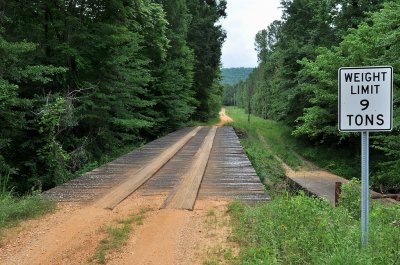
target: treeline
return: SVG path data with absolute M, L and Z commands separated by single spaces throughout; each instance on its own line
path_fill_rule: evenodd
M 253 70 L 253 68 L 249 68 L 241 67 L 239 68 L 222 68 L 222 80 L 221 82 L 224 87 L 223 104 L 226 106 L 235 105 L 235 96 L 236 95 L 232 94 L 233 90 L 233 86 L 242 81 L 245 81 L 249 75 Z
M 8 179 L 8 185 L 23 193 L 34 186 L 46 189 L 74 177 L 76 173 L 118 154 L 187 124 L 191 120 L 206 120 L 217 115 L 222 96 L 222 88 L 220 84 L 220 63 L 221 47 L 226 34 L 216 22 L 225 15 L 226 1 L 221 0 L 7 0 L 0 0 L 0 175 L 4 187 L 4 178 Z
M 229 93 L 224 93 L 232 98 L 224 100 L 233 100 L 233 95 L 237 103 L 248 111 L 264 118 L 285 122 L 293 128 L 293 134 L 310 144 L 344 148 L 358 157 L 359 152 L 359 135 L 354 133 L 339 133 L 338 128 L 337 106 L 338 95 L 337 72 L 340 67 L 352 66 L 391 65 L 394 69 L 394 130 L 390 133 L 373 133 L 371 141 L 372 153 L 371 176 L 373 185 L 387 190 L 400 191 L 400 96 L 398 92 L 400 68 L 400 1 L 368 0 L 282 0 L 281 5 L 283 12 L 282 19 L 271 24 L 267 28 L 258 32 L 255 38 L 255 42 L 259 63 L 258 67 L 252 72 L 247 80 L 234 86 Z
M 253 68 L 239 67 L 237 68 L 222 68 L 222 79 L 221 83 L 224 85 L 234 85 L 239 82 L 242 81 L 246 80 L 250 73 L 252 72 Z

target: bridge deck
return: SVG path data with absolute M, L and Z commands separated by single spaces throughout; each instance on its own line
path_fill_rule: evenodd
M 218 127 L 216 132 L 214 141 L 200 187 L 197 198 L 202 199 L 212 198 L 233 199 L 254 203 L 269 200 L 269 197 L 241 146 L 239 141 L 232 127 Z M 76 179 L 45 192 L 44 196 L 56 201 L 69 201 L 92 202 L 104 196 L 117 186 L 135 175 L 127 172 L 135 172 L 151 161 L 156 159 L 158 155 L 172 146 L 180 139 L 193 130 L 193 128 L 184 128 L 147 144 L 139 149 L 122 156 L 115 160 L 87 173 Z M 202 127 L 186 144 L 143 185 L 136 192 L 144 196 L 157 195 L 169 196 L 179 185 L 194 161 L 196 153 L 203 142 L 211 127 Z

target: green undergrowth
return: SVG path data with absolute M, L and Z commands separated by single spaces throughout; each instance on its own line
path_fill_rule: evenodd
M 55 203 L 45 200 L 40 197 L 39 193 L 35 193 L 31 195 L 20 197 L 13 196 L 12 192 L 2 192 L 0 195 L 0 240 L 1 238 L 1 232 L 6 228 L 11 227 L 17 225 L 21 221 L 28 219 L 34 218 L 45 214 L 50 212 L 55 209 Z
M 144 208 L 137 214 L 134 213 L 130 215 L 125 219 L 119 219 L 113 222 L 112 224 L 103 226 L 101 230 L 106 236 L 100 241 L 95 253 L 88 261 L 93 264 L 106 264 L 106 259 L 107 255 L 113 252 L 118 250 L 126 244 L 133 229 L 133 225 L 142 225 L 145 218 L 145 214 L 153 209 Z
M 349 152 L 349 149 L 344 149 L 338 146 L 316 145 L 312 145 L 305 141 L 294 137 L 291 128 L 282 123 L 264 119 L 251 115 L 250 123 L 248 123 L 248 116 L 243 109 L 235 107 L 226 107 L 227 114 L 234 119 L 233 126 L 244 130 L 253 138 L 260 137 L 264 138 L 265 143 L 270 150 L 292 168 L 297 169 L 304 165 L 305 158 L 320 167 L 328 170 L 340 176 L 350 179 L 355 178 L 359 178 L 360 174 L 360 158 L 357 150 L 358 146 L 354 146 L 354 152 Z
M 268 184 L 267 187 L 271 188 L 270 182 L 274 185 L 282 181 L 284 177 L 284 172 L 279 161 L 275 159 L 273 153 L 269 150 L 264 148 L 255 135 L 250 135 L 246 138 L 241 140 L 241 144 L 243 145 L 244 149 L 259 177 L 262 182 Z
M 241 248 L 237 264 L 329 264 L 400 264 L 400 208 L 395 206 L 389 206 L 375 205 L 370 214 L 370 228 L 369 247 L 364 252 L 360 247 L 360 221 L 352 216 L 346 208 L 342 207 L 334 208 L 323 200 L 307 197 L 303 195 L 293 196 L 278 196 L 268 203 L 255 206 L 251 206 L 235 203 L 230 205 L 230 211 L 234 228 L 233 238 L 240 244 Z
M 353 148 L 355 150 L 351 150 L 347 147 L 340 147 L 336 145 L 331 146 L 319 145 L 312 145 L 306 142 L 297 139 L 295 147 L 294 148 L 298 154 L 312 162 L 318 166 L 327 170 L 335 174 L 348 179 L 356 178 L 360 178 L 360 169 L 361 167 L 360 160 L 361 162 L 359 146 L 358 145 Z
M 45 214 L 50 212 L 54 210 L 56 205 L 55 203 L 44 199 L 40 197 L 40 191 L 35 191 L 31 193 L 33 194 L 22 196 L 16 196 L 13 192 L 9 187 L 9 175 L 0 175 L 0 242 L 1 240 L 1 235 L 4 229 L 18 225 L 18 223 L 24 220 L 34 218 Z
M 249 137 L 253 138 L 252 140 L 258 139 L 257 142 L 265 149 L 270 149 L 271 152 L 285 161 L 290 166 L 294 168 L 301 166 L 303 162 L 296 154 L 293 148 L 295 145 L 295 139 L 291 136 L 291 132 L 290 128 L 281 123 L 269 120 L 265 120 L 261 118 L 251 115 L 250 123 L 248 120 L 248 116 L 243 109 L 229 107 L 227 110 L 227 114 L 235 121 L 231 124 L 235 127 L 245 130 Z
M 252 116 L 249 124 L 247 120 L 247 116 L 242 109 L 229 107 L 227 110 L 227 114 L 235 121 L 229 125 L 234 126 L 238 134 L 241 139 L 241 143 L 244 148 L 246 153 L 262 182 L 266 183 L 268 188 L 269 188 L 281 182 L 284 178 L 284 172 L 279 161 L 275 157 L 276 155 L 281 158 L 292 167 L 299 167 L 303 162 L 295 155 L 291 152 L 289 136 L 289 130 L 282 125 L 272 121 L 267 121 L 257 117 Z

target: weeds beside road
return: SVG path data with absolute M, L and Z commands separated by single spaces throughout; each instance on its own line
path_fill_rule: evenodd
M 360 221 L 352 217 L 347 209 L 343 207 L 334 208 L 326 202 L 319 199 L 307 197 L 303 195 L 293 196 L 276 196 L 271 202 L 253 207 L 236 203 L 229 206 L 235 228 L 234 239 L 238 241 L 241 247 L 238 264 L 341 264 L 372 264 L 400 264 L 400 232 L 399 219 L 400 207 L 391 207 L 377 206 L 371 211 L 370 220 L 370 243 L 367 251 L 362 251 L 360 247 L 361 229 Z
M 41 199 L 39 194 L 35 194 L 27 196 L 21 197 L 14 197 L 10 192 L 0 194 L 0 242 L 1 240 L 1 232 L 4 228 L 16 225 L 20 221 L 42 215 L 51 211 L 55 209 L 55 203 L 44 200 Z

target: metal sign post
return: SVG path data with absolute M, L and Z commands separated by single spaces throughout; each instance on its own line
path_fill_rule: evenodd
M 370 132 L 366 131 L 361 133 L 361 149 L 362 155 L 361 159 L 362 159 L 361 163 L 362 177 L 361 183 L 362 187 L 361 202 L 361 216 L 362 238 L 362 247 L 365 248 L 368 246 L 368 227 L 369 205 L 369 133 Z
M 361 223 L 362 235 L 361 242 L 363 248 L 367 248 L 368 242 L 369 191 L 369 131 L 391 131 L 393 122 L 393 68 L 390 66 L 378 66 L 376 67 L 348 67 L 340 68 L 338 72 L 339 95 L 338 102 L 339 132 L 361 132 L 361 160 L 362 185 L 361 204 Z

